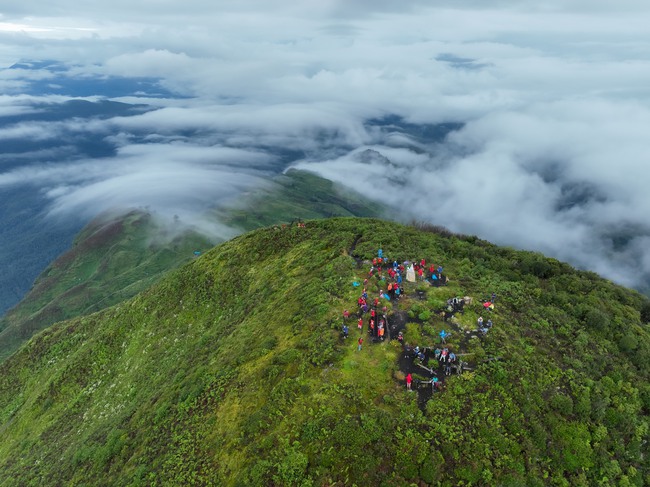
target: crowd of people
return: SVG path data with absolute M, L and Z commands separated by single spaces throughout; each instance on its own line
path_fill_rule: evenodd
M 359 333 L 356 350 L 361 351 L 364 343 L 364 328 L 372 341 L 382 341 L 387 337 L 396 339 L 404 346 L 405 353 L 430 373 L 431 378 L 427 381 L 417 380 L 418 384 L 430 384 L 435 391 L 441 384 L 438 374 L 451 375 L 453 368 L 458 372 L 462 369 L 462 363 L 457 363 L 457 355 L 447 346 L 446 339 L 452 334 L 444 329 L 439 333 L 441 346 L 434 349 L 412 347 L 404 343 L 404 334 L 400 331 L 396 337 L 390 337 L 388 330 L 387 307 L 388 302 L 398 302 L 403 292 L 403 281 L 428 280 L 433 286 L 446 283 L 446 277 L 442 275 L 443 266 L 432 264 L 427 265 L 425 258 L 418 261 L 406 261 L 400 264 L 395 260 L 391 261 L 383 255 L 383 251 L 379 249 L 376 257 L 373 258 L 367 275 L 363 282 L 363 286 L 358 282 L 353 283 L 355 287 L 360 287 L 362 291 L 357 300 L 357 311 L 355 315 L 346 308 L 343 312 L 343 338 L 349 338 L 349 320 L 354 315 Z M 466 299 L 456 297 L 448 300 L 445 312 L 445 321 L 456 312 L 463 313 Z M 492 326 L 492 320 L 488 319 L 485 323 L 482 316 L 477 319 L 477 331 L 485 335 Z M 484 311 L 491 312 L 494 308 L 495 294 L 483 301 Z M 412 391 L 413 375 L 409 372 L 405 377 L 407 389 Z M 435 367 L 431 367 L 431 360 L 435 361 Z M 374 292 L 368 290 L 372 285 Z
M 431 264 L 427 267 L 426 260 L 422 259 L 418 262 L 405 261 L 400 264 L 395 260 L 391 261 L 383 255 L 383 250 L 379 249 L 376 256 L 371 260 L 371 266 L 363 283 L 362 291 L 357 300 L 357 325 L 359 332 L 363 334 L 364 327 L 367 327 L 367 332 L 373 340 L 382 341 L 388 336 L 387 305 L 389 301 L 398 302 L 403 291 L 403 281 L 408 278 L 405 274 L 412 271 L 422 279 L 442 280 L 443 267 Z M 343 335 L 346 339 L 349 335 L 348 321 L 351 314 L 346 308 L 343 312 Z M 369 285 L 374 283 L 379 289 L 372 299 L 369 292 Z M 362 349 L 362 343 L 358 343 L 358 350 Z M 355 287 L 361 287 L 359 283 L 354 282 Z

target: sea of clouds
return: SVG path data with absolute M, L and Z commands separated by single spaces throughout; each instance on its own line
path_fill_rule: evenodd
M 51 2 L 19 3 L 0 8 L 0 66 L 8 67 L 20 60 L 57 60 L 65 71 L 30 65 L 0 71 L 0 141 L 32 140 L 40 144 L 34 153 L 0 152 L 0 189 L 21 187 L 44 194 L 51 218 L 86 218 L 112 207 L 151 206 L 163 213 L 191 215 L 228 202 L 290 166 L 312 171 L 398 209 L 406 219 L 425 220 L 505 245 L 541 251 L 629 286 L 646 287 L 650 281 L 650 163 L 650 53 L 650 3 L 632 0 L 614 2 L 571 0 L 478 2 L 474 1 L 349 1 L 126 2 L 119 0 L 98 5 L 60 0 Z M 109 97 L 114 101 L 148 107 L 130 115 L 98 118 L 76 117 L 53 121 L 13 119 L 76 98 L 61 88 L 61 77 L 81 79 L 137 78 L 158 80 L 159 94 L 147 90 Z M 456 123 L 447 137 L 435 139 L 375 120 L 397 120 L 416 126 Z M 112 145 L 112 154 L 91 158 L 75 149 L 77 142 L 91 136 Z M 107 97 L 99 92 L 84 99 L 95 102 Z

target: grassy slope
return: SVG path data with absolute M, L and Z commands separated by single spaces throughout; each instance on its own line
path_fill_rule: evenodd
M 360 195 L 341 187 L 330 181 L 305 171 L 291 170 L 273 180 L 273 184 L 266 189 L 258 190 L 255 194 L 247 195 L 231 208 L 218 213 L 219 219 L 228 225 L 247 231 L 262 227 L 283 223 L 289 223 L 295 220 L 350 216 L 367 217 L 386 217 L 389 211 L 386 207 L 369 201 Z
M 0 320 L 0 361 L 6 358 L 35 333 L 58 321 L 101 309 L 131 297 L 150 286 L 166 272 L 190 260 L 194 250 L 213 246 L 207 239 L 192 232 L 183 232 L 173 239 L 163 234 L 167 231 L 154 223 L 151 217 L 135 210 L 129 214 L 98 219 L 90 223 L 77 238 L 72 249 L 53 262 L 36 281 L 32 289 L 24 299 Z M 306 172 L 294 170 L 275 179 L 271 187 L 246 196 L 232 209 L 220 211 L 214 218 L 243 231 L 302 218 L 319 218 L 333 216 L 379 216 L 383 211 L 381 206 L 369 202 L 352 193 L 339 191 L 333 183 Z
M 134 295 L 147 288 L 169 270 L 189 261 L 195 249 L 211 248 L 213 244 L 194 232 L 187 231 L 174 238 L 166 234 L 166 230 L 157 225 L 150 215 L 139 211 L 134 211 L 125 215 L 99 218 L 89 224 L 77 237 L 72 248 L 58 258 L 41 274 L 24 300 L 4 316 L 0 322 L 0 360 L 4 359 L 35 333 L 56 322 L 107 307 Z
M 476 239 L 447 237 L 377 220 L 335 219 L 308 223 L 307 228 L 263 229 L 221 245 L 173 273 L 139 296 L 96 314 L 58 324 L 41 333 L 0 367 L 0 485 L 60 484 L 85 485 L 403 485 L 413 482 L 435 485 L 638 485 L 650 482 L 646 443 L 648 436 L 650 341 L 645 320 L 648 316 L 647 298 L 539 255 L 498 248 Z M 423 257 L 443 264 L 452 281 L 448 288 L 427 288 L 425 302 L 408 296 L 399 306 L 411 312 L 414 322 L 407 326 L 407 340 L 430 345 L 443 325 L 438 316 L 430 313 L 453 294 L 479 296 L 494 291 L 500 296 L 493 317 L 496 325 L 486 338 L 468 343 L 476 371 L 448 379 L 445 389 L 420 409 L 414 394 L 405 393 L 397 366 L 400 351 L 394 342 L 367 345 L 357 353 L 355 340 L 343 341 L 338 334 L 341 309 L 353 308 L 358 291 L 350 284 L 366 274 L 347 253 L 356 241 L 355 254 L 370 259 L 380 244 L 388 257 Z M 469 307 L 455 326 L 471 329 L 481 304 Z M 483 361 L 488 356 L 503 356 L 503 361 Z M 452 336 L 451 347 L 461 347 L 458 337 Z

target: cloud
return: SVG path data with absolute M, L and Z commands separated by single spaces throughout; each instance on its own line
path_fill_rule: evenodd
M 48 212 L 50 216 L 60 218 L 74 215 L 78 219 L 89 219 L 103 212 L 117 209 L 146 208 L 163 218 L 180 217 L 183 222 L 200 226 L 202 231 L 213 236 L 232 236 L 234 232 L 214 222 L 208 223 L 204 213 L 216 206 L 223 205 L 244 191 L 263 184 L 264 171 L 250 167 L 262 167 L 269 162 L 270 157 L 261 153 L 222 147 L 197 147 L 179 143 L 163 144 L 128 145 L 120 148 L 116 156 L 109 159 L 80 161 L 33 166 L 25 166 L 0 174 L 0 188 L 13 186 L 36 187 L 51 201 Z
M 111 2 L 100 5 L 59 0 L 55 2 L 14 3 L 4 8 L 0 22 L 25 29 L 0 29 L 0 61 L 8 65 L 19 59 L 57 59 L 71 68 L 67 75 L 80 80 L 126 76 L 151 77 L 179 97 L 128 96 L 118 101 L 149 103 L 154 110 L 131 116 L 44 122 L 30 121 L 0 125 L 0 139 L 64 140 L 74 145 L 87 136 L 113 147 L 116 156 L 92 161 L 78 152 L 59 162 L 41 148 L 38 163 L 0 173 L 0 186 L 32 182 L 52 201 L 51 214 L 90 213 L 115 204 L 154 205 L 187 213 L 238 194 L 293 163 L 350 186 L 409 214 L 504 244 L 540 250 L 629 285 L 650 282 L 647 215 L 650 199 L 647 195 L 650 109 L 650 32 L 647 28 L 650 5 L 646 1 L 552 0 L 537 2 L 459 0 L 390 2 L 386 1 L 290 1 L 156 2 Z M 16 91 L 35 81 L 60 83 L 49 69 L 0 70 L 0 85 Z M 0 99 L 0 116 L 25 113 L 37 106 L 34 100 Z M 459 128 L 440 141 L 435 124 L 457 122 Z M 401 120 L 390 129 L 371 121 L 389 116 Z
M 296 167 L 312 171 L 362 192 L 368 197 L 401 209 L 404 217 L 435 222 L 458 232 L 477 234 L 496 243 L 541 251 L 584 268 L 598 271 L 610 279 L 632 286 L 649 281 L 650 271 L 644 245 L 650 237 L 650 227 L 646 216 L 650 210 L 650 197 L 646 187 L 650 177 L 647 155 L 650 145 L 644 129 L 650 122 L 650 110 L 632 103 L 612 103 L 583 100 L 526 107 L 526 111 L 501 112 L 487 115 L 450 134 L 443 146 L 432 147 L 425 153 L 379 145 L 363 147 L 334 160 L 298 163 Z

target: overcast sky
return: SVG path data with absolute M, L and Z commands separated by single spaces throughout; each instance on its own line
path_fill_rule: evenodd
M 92 2 L 35 0 L 0 6 L 0 68 L 22 60 L 56 59 L 73 67 L 73 76 L 139 76 L 160 78 L 162 87 L 183 97 L 146 99 L 160 109 L 135 116 L 93 122 L 33 123 L 0 127 L 0 141 L 22 135 L 38 139 L 91 132 L 110 138 L 119 149 L 111 161 L 80 161 L 53 169 L 50 165 L 0 172 L 0 186 L 41 180 L 53 213 L 97 211 L 114 204 L 142 204 L 172 194 L 172 204 L 184 208 L 215 188 L 229 197 L 263 180 L 277 168 L 274 154 L 259 147 L 289 148 L 307 155 L 295 164 L 351 186 L 368 196 L 405 209 L 406 216 L 439 223 L 459 232 L 475 234 L 500 244 L 539 250 L 630 286 L 650 277 L 650 61 L 650 2 L 642 0 L 454 1 L 341 0 L 180 2 L 168 0 Z M 466 125 L 441 144 L 413 143 L 369 129 L 364 120 L 394 113 L 413 123 L 461 122 Z M 36 101 L 61 101 L 45 92 L 41 98 L 20 96 L 27 79 L 52 76 L 47 70 L 3 70 L 0 75 L 0 115 L 29 111 Z M 369 147 L 385 155 L 392 163 L 358 156 Z

